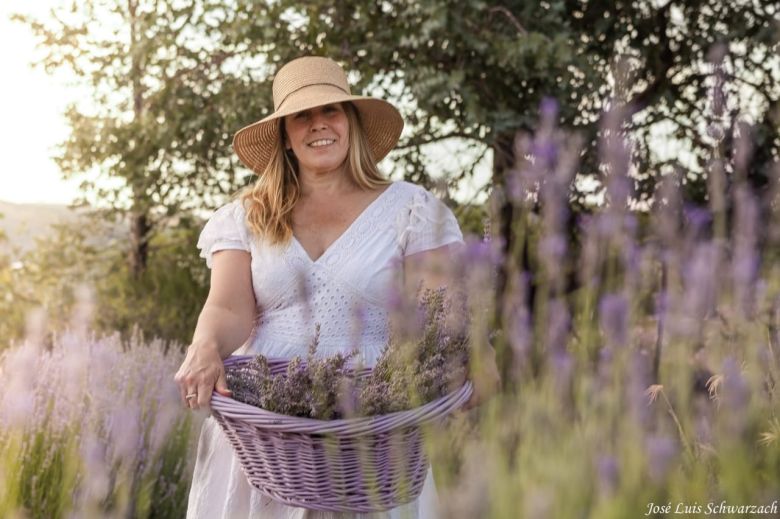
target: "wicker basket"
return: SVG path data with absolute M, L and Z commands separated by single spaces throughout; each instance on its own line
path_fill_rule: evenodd
M 374 512 L 388 510 L 412 501 L 420 495 L 428 468 L 428 460 L 423 449 L 422 424 L 442 419 L 465 403 L 472 394 L 472 384 L 467 381 L 461 388 L 450 394 L 415 409 L 379 416 L 325 421 L 277 414 L 214 393 L 211 402 L 213 415 L 232 445 L 249 482 L 262 493 L 279 502 L 292 506 L 324 511 L 345 512 Z M 246 364 L 253 356 L 232 356 L 225 361 L 226 370 Z M 273 374 L 285 372 L 288 359 L 269 359 L 269 366 Z

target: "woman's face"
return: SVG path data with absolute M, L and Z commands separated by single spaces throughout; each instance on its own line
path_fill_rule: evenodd
M 285 128 L 285 147 L 292 150 L 297 160 L 300 172 L 319 174 L 329 172 L 341 167 L 346 160 L 349 148 L 349 122 L 341 104 L 330 104 L 295 113 L 284 118 Z

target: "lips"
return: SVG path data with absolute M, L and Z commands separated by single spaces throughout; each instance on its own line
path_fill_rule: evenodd
M 318 148 L 328 146 L 336 142 L 336 140 L 334 139 L 318 139 L 307 144 L 308 147 L 314 148 Z

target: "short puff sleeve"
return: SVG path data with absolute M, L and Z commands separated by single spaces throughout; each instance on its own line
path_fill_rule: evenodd
M 463 244 L 463 236 L 452 210 L 426 189 L 420 187 L 405 210 L 400 216 L 398 241 L 405 256 L 451 244 Z
M 212 259 L 213 253 L 222 250 L 230 249 L 250 251 L 250 241 L 245 221 L 245 211 L 240 201 L 236 200 L 219 208 L 206 223 L 198 239 L 197 247 L 200 251 L 200 256 L 206 260 L 208 268 L 212 268 Z

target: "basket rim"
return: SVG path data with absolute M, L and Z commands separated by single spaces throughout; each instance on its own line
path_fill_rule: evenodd
M 350 436 L 358 436 L 383 433 L 403 427 L 418 426 L 446 415 L 460 407 L 470 398 L 473 391 L 473 383 L 467 379 L 461 387 L 443 396 L 416 408 L 380 415 L 330 420 L 323 420 L 279 414 L 226 397 L 214 391 L 211 400 L 211 412 L 220 414 L 224 418 L 240 420 L 262 429 L 293 433 L 312 434 L 336 434 Z M 234 355 L 225 360 L 225 366 L 238 363 L 255 356 L 251 355 Z M 288 362 L 292 359 L 268 358 L 269 363 Z

